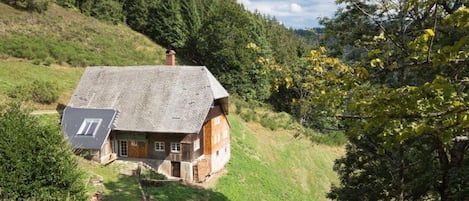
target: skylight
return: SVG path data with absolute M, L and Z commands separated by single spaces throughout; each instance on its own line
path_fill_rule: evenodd
M 90 136 L 94 136 L 98 129 L 101 123 L 102 119 L 95 119 L 85 118 L 80 127 L 77 133 L 77 135 Z

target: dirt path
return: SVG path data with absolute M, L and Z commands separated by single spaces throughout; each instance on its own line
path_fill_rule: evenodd
M 215 187 L 219 178 L 227 174 L 228 170 L 225 168 L 224 167 L 221 171 L 217 172 L 209 177 L 205 182 L 201 183 L 194 183 L 195 186 L 199 186 L 204 188 L 205 189 L 210 189 Z
M 32 115 L 36 115 L 51 114 L 59 114 L 59 111 L 55 110 L 37 110 L 30 113 Z

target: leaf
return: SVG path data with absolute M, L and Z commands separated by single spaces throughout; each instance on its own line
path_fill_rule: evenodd
M 436 36 L 435 35 L 434 31 L 431 29 L 425 29 L 424 31 L 426 35 L 428 35 L 432 37 Z

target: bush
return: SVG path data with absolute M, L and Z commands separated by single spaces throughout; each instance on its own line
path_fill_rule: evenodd
M 16 99 L 20 101 L 28 101 L 32 100 L 38 103 L 46 104 L 50 104 L 57 101 L 59 96 L 59 89 L 56 83 L 51 81 L 34 80 L 32 83 L 21 84 L 17 86 L 12 90 L 8 92 L 8 96 L 12 98 Z
M 0 200 L 86 200 L 84 189 L 83 173 L 78 168 L 77 158 L 73 155 L 70 145 L 66 143 L 58 125 L 43 125 L 36 116 L 32 116 L 22 109 L 18 104 L 14 104 L 0 110 L 0 151 Z
M 325 134 L 318 134 L 311 130 L 307 130 L 306 133 L 310 138 L 311 141 L 320 144 L 322 144 L 334 146 L 341 146 L 348 142 L 346 135 L 343 132 L 339 131 L 330 132 Z
M 52 1 L 50 0 L 1 0 L 1 1 L 10 5 L 16 8 L 32 11 L 35 11 L 40 13 L 46 11 L 48 8 L 48 4 Z
M 56 3 L 61 6 L 67 8 L 71 8 L 75 6 L 76 1 L 74 0 L 56 0 Z

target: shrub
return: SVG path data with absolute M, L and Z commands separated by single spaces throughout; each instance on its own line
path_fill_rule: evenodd
M 310 138 L 311 141 L 320 144 L 322 144 L 334 146 L 341 146 L 348 142 L 346 135 L 343 132 L 339 131 L 330 132 L 325 134 L 319 134 L 315 133 L 311 130 L 307 130 L 306 133 Z
M 84 191 L 83 172 L 78 169 L 77 159 L 73 154 L 70 146 L 66 143 L 58 125 L 43 125 L 36 116 L 32 116 L 22 109 L 18 104 L 14 104 L 0 110 L 0 151 L 0 182 L 0 200 L 86 200 L 86 196 Z
M 59 89 L 56 83 L 51 81 L 34 80 L 34 81 L 30 83 L 22 84 L 18 85 L 8 92 L 8 96 L 12 98 L 16 99 L 20 101 L 27 101 L 32 100 L 38 103 L 46 104 L 50 104 L 57 101 L 59 96 Z
M 74 0 L 56 0 L 56 3 L 61 6 L 67 8 L 71 8 L 75 6 L 76 1 Z
M 33 85 L 32 98 L 34 102 L 49 104 L 57 101 L 59 96 L 59 90 L 57 86 L 57 83 L 50 81 L 42 81 L 36 80 L 31 84 Z
M 46 11 L 48 8 L 48 4 L 52 1 L 50 0 L 1 0 L 1 1 L 10 5 L 16 8 L 21 9 L 32 11 L 35 11 L 40 13 Z

